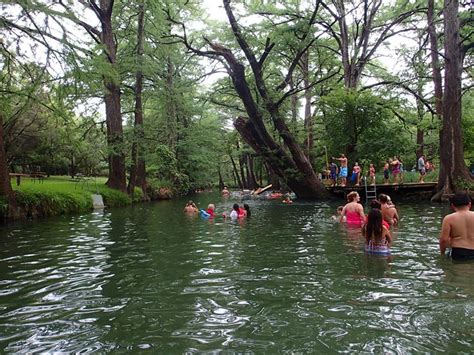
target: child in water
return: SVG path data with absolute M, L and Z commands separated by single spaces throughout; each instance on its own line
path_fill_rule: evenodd
M 214 218 L 215 216 L 215 211 L 214 213 L 215 207 L 215 205 L 213 204 L 209 204 L 206 211 L 210 216 L 210 218 Z
M 343 208 L 345 207 L 343 206 L 338 206 L 336 211 L 336 215 L 334 215 L 331 217 L 333 221 L 338 222 L 340 221 Z M 341 222 L 346 222 L 346 218 L 344 215 Z
M 250 208 L 248 204 L 245 204 L 243 205 L 246 212 L 246 217 L 250 217 L 251 215 L 251 213 Z
M 233 206 L 232 210 L 228 216 L 225 212 L 221 215 L 225 218 L 229 217 L 233 220 L 241 219 L 242 218 L 246 217 L 250 217 L 251 214 L 249 205 L 248 204 L 244 204 L 242 209 L 236 202 Z

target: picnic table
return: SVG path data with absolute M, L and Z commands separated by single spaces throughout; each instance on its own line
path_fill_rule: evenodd
M 16 183 L 18 187 L 19 185 L 20 187 L 21 177 L 27 177 L 28 175 L 29 174 L 17 173 L 9 173 L 10 178 L 13 177 L 17 178 L 16 179 Z
M 47 175 L 45 172 L 36 172 L 32 173 L 9 173 L 10 178 L 14 177 L 16 178 L 16 182 L 17 186 L 20 186 L 21 181 L 21 177 L 25 177 L 32 178 L 34 182 L 36 181 L 43 182 L 44 178 L 48 176 Z

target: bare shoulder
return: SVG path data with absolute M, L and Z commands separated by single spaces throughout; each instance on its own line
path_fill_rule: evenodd
M 450 223 L 454 220 L 455 220 L 457 216 L 456 217 L 456 213 L 452 213 L 447 215 L 443 218 L 443 223 Z

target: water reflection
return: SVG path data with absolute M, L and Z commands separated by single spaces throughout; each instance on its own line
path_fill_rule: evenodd
M 443 210 L 436 206 L 399 204 L 402 218 L 394 239 L 391 257 L 364 254 L 364 240 L 359 229 L 348 229 L 330 220 L 336 205 L 296 201 L 290 206 L 275 202 L 249 201 L 253 217 L 238 224 L 224 219 L 219 214 L 232 208 L 233 199 L 222 200 L 218 195 L 202 194 L 195 199 L 199 206 L 217 203 L 216 218 L 208 221 L 182 212 L 185 201 L 170 201 L 5 227 L 0 232 L 0 348 L 5 352 L 124 352 L 150 350 L 161 353 L 206 352 L 252 352 L 257 353 L 290 352 L 312 353 L 345 352 L 468 352 L 472 346 L 474 264 L 457 264 L 438 256 L 437 241 Z
M 448 285 L 456 288 L 462 290 L 461 294 L 464 293 L 471 297 L 474 296 L 474 261 L 469 261 L 459 262 L 450 260 L 444 257 L 440 257 L 441 259 L 439 263 L 441 268 L 443 269 L 443 281 Z M 471 311 L 474 311 L 472 308 Z

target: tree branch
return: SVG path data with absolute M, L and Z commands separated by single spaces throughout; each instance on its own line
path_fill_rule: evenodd
M 435 111 L 431 106 L 428 101 L 421 96 L 415 91 L 408 86 L 403 83 L 389 80 L 385 80 L 387 81 L 383 81 L 370 85 L 361 88 L 361 91 L 370 89 L 377 86 L 381 86 L 383 85 L 400 87 L 401 88 L 413 95 L 416 99 L 420 100 L 423 104 L 428 110 L 431 114 L 436 115 Z

